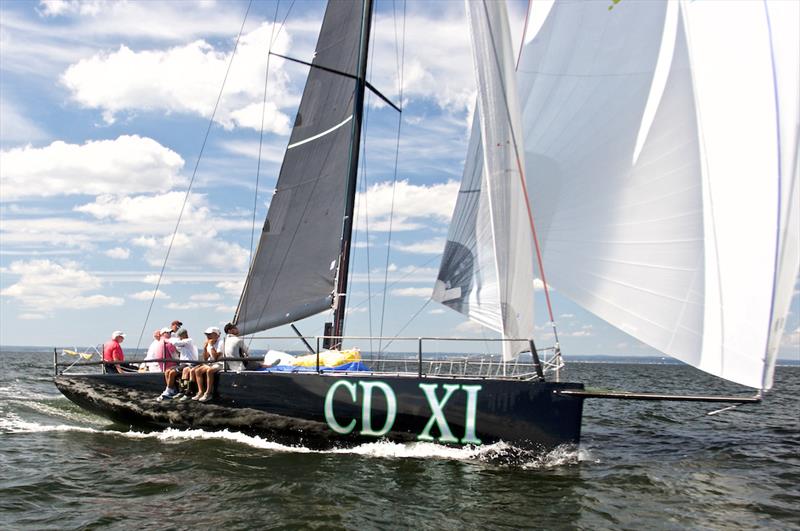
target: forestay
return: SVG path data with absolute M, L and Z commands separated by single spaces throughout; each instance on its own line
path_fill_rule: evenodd
M 465 169 L 433 297 L 437 301 L 468 316 L 472 320 L 503 334 L 503 338 L 531 338 L 533 334 L 533 248 L 524 187 L 520 170 L 524 165 L 512 47 L 505 4 L 501 2 L 467 2 L 467 13 L 470 25 L 478 89 L 478 100 Z M 503 348 L 503 357 L 507 360 L 530 348 L 528 342 L 506 342 Z
M 800 237 L 797 145 L 800 67 L 799 4 L 795 2 L 622 2 L 612 8 L 603 2 L 531 3 L 530 20 L 518 72 L 523 114 L 527 179 L 549 281 L 561 292 L 605 320 L 647 344 L 710 373 L 751 387 L 768 389 L 800 259 L 798 244 Z
M 243 334 L 250 334 L 307 317 L 330 308 L 339 256 L 351 137 L 355 81 L 350 77 L 318 68 L 311 68 L 265 223 L 235 317 Z M 328 3 L 312 64 L 354 76 L 357 67 L 362 5 L 358 2 L 337 2 Z

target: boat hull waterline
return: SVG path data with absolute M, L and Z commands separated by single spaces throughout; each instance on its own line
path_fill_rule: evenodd
M 502 441 L 522 450 L 548 451 L 564 444 L 578 445 L 580 439 L 583 399 L 557 394 L 558 389 L 583 389 L 583 384 L 509 380 L 375 375 L 330 375 L 252 372 L 219 374 L 212 402 L 157 400 L 164 387 L 163 375 L 155 373 L 58 375 L 54 380 L 59 390 L 69 399 L 85 409 L 125 425 L 150 429 L 200 429 L 210 431 L 230 430 L 263 437 L 278 443 L 320 449 L 352 446 L 383 439 L 401 443 L 424 441 L 456 446 L 490 444 Z

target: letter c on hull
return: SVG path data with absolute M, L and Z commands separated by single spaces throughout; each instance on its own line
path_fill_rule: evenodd
M 352 419 L 345 427 L 339 424 L 334 415 L 333 410 L 333 403 L 336 390 L 340 387 L 344 386 L 348 390 L 353 402 L 357 400 L 357 385 L 346 380 L 339 380 L 330 386 L 325 398 L 324 411 L 326 421 L 332 430 L 340 434 L 349 434 L 354 428 L 356 424 L 356 419 Z

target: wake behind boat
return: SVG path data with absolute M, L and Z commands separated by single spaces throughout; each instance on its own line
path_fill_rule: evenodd
M 164 382 L 161 374 L 58 374 L 54 382 L 65 395 L 83 407 L 128 425 L 236 430 L 319 448 L 382 439 L 474 445 L 503 441 L 535 451 L 579 442 L 583 400 L 591 397 L 626 398 L 615 393 L 586 392 L 580 383 L 560 383 L 561 353 L 556 328 L 549 358 L 541 359 L 534 342 L 534 280 L 542 280 L 550 319 L 555 327 L 545 271 L 553 285 L 587 309 L 645 343 L 712 374 L 764 391 L 768 391 L 800 256 L 798 245 L 797 78 L 797 50 L 784 49 L 798 29 L 775 20 L 789 20 L 798 7 L 787 3 L 625 2 L 611 10 L 601 3 L 559 3 L 530 13 L 518 66 L 503 2 L 467 2 L 479 98 L 462 182 L 432 298 L 502 336 L 502 359 L 493 371 L 474 370 L 482 362 L 465 363 L 463 371 L 437 371 L 420 345 L 411 370 L 388 367 L 380 359 L 366 360 L 364 371 L 314 369 L 310 372 L 221 371 L 212 404 L 155 402 Z M 365 90 L 374 90 L 366 80 L 372 1 L 329 3 L 279 178 L 233 322 L 248 336 L 333 309 L 333 320 L 317 340 L 316 353 L 345 346 L 344 321 Z M 737 51 L 743 30 L 751 38 L 747 67 L 758 73 L 743 82 L 722 58 Z M 729 80 L 723 101 L 736 101 L 744 119 L 732 129 L 720 115 L 719 79 Z M 719 17 L 720 9 L 739 25 L 729 33 L 707 25 Z M 755 397 L 699 397 L 670 397 L 746 403 Z M 731 45 L 731 50 L 711 46 L 718 38 Z M 523 355 L 530 370 L 514 371 Z M 751 216 L 741 216 L 743 200 Z

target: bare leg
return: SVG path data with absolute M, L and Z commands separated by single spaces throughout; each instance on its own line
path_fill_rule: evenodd
M 205 391 L 205 385 L 204 387 L 205 379 L 205 375 L 206 367 L 200 366 L 193 371 L 194 376 L 198 387 L 198 396 L 202 396 Z
M 171 369 L 166 373 L 165 374 L 167 386 L 169 388 L 175 388 L 175 384 L 177 379 L 177 371 L 173 369 Z
M 217 371 L 216 369 L 212 369 L 210 368 L 207 372 L 207 393 L 210 397 L 213 393 L 215 375 Z

